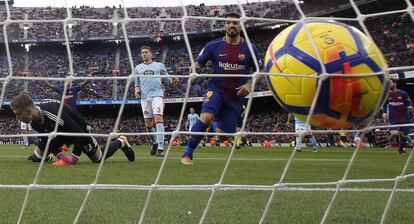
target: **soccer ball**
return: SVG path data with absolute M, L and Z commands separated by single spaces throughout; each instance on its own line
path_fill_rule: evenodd
M 332 21 L 306 21 L 307 34 L 304 23 L 298 23 L 290 26 L 276 36 L 268 48 L 265 59 L 265 72 L 283 74 L 282 76 L 271 75 L 267 76 L 267 82 L 277 102 L 286 110 L 301 120 L 306 120 L 317 91 L 318 81 L 316 77 L 323 73 L 322 64 L 326 69 L 327 74 L 371 74 L 384 71 L 387 67 L 384 57 L 376 45 L 360 31 L 354 27 L 345 24 Z M 316 103 L 315 109 L 310 121 L 312 125 L 328 128 L 347 128 L 363 121 L 376 112 L 385 101 L 389 88 L 389 75 L 382 73 L 377 75 L 369 76 L 349 77 L 328 76 L 323 82 Z M 285 74 L 307 75 L 307 77 L 298 77 L 286 76 Z M 315 41 L 313 46 L 309 35 Z M 321 61 L 317 60 L 319 54 Z

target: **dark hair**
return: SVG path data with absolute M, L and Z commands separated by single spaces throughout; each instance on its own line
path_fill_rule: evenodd
M 239 18 L 242 16 L 238 13 L 234 12 L 228 12 L 224 14 L 225 19 L 226 18 L 230 17 L 235 18 Z
M 143 45 L 145 46 L 141 46 L 140 50 L 142 51 L 142 50 L 146 49 L 150 51 L 151 53 L 151 48 L 149 46 Z
M 29 107 L 34 106 L 34 103 L 30 95 L 26 92 L 22 92 L 18 94 L 20 95 L 15 96 L 12 101 L 10 105 L 11 108 L 13 109 L 24 110 L 28 108 Z

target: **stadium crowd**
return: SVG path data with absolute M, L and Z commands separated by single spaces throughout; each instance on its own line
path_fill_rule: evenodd
M 374 39 L 382 50 L 386 57 L 390 67 L 406 66 L 413 64 L 414 60 L 411 56 L 414 52 L 414 26 L 407 14 L 391 15 L 369 19 L 366 23 Z M 108 44 L 90 43 L 92 44 L 73 45 L 72 49 L 74 70 L 77 75 L 82 76 L 90 75 L 95 76 L 127 76 L 132 72 L 126 48 L 121 44 Z M 68 68 L 67 52 L 64 46 L 49 45 L 31 46 L 29 53 L 19 46 L 12 46 L 11 55 L 14 75 L 19 76 L 23 75 L 51 77 L 63 77 L 67 74 Z M 172 43 L 167 41 L 150 44 L 154 49 L 156 60 L 163 61 L 171 74 L 182 75 L 188 75 L 190 62 L 186 45 L 181 41 Z M 122 98 L 126 82 L 122 80 L 93 80 L 81 91 L 79 99 L 116 99 Z M 273 30 L 263 30 L 258 36 L 253 29 L 249 34 L 252 42 L 256 44 L 263 56 L 274 35 Z M 36 99 L 49 98 L 55 98 L 57 95 L 50 91 L 43 91 L 46 87 L 42 81 L 29 81 L 27 91 L 31 92 Z M 187 79 L 182 79 L 180 85 L 173 86 L 166 83 L 166 97 L 183 97 L 186 89 Z M 9 85 L 6 91 L 6 98 L 9 98 L 24 89 L 24 81 L 14 79 Z M 206 79 L 198 78 L 192 85 L 190 96 L 200 96 L 206 84 Z M 0 72 L 3 77 L 9 73 L 7 59 L 4 51 L 1 51 L 0 60 Z M 191 41 L 193 54 L 196 55 L 200 52 L 202 47 L 209 39 L 203 38 L 196 41 Z M 138 51 L 140 43 L 131 41 L 132 56 L 135 64 L 141 63 Z M 133 98 L 133 85 L 129 86 L 128 98 Z M 207 66 L 202 72 L 209 73 L 211 66 Z
M 11 24 L 8 28 L 8 34 L 10 39 L 60 39 L 64 38 L 64 32 L 62 23 L 26 23 L 21 26 L 18 24 Z M 77 38 L 88 39 L 122 37 L 123 35 L 120 23 L 104 22 L 75 21 L 68 27 L 69 38 Z M 273 18 L 298 19 L 298 12 L 293 4 L 283 1 L 269 1 L 267 2 L 256 2 L 242 5 L 245 11 L 247 16 L 262 18 Z M 139 37 L 154 35 L 159 35 L 163 33 L 181 32 L 181 20 L 167 21 L 132 21 L 126 25 L 127 35 Z M 66 8 L 56 8 L 52 7 L 40 8 L 23 8 L 11 7 L 11 19 L 16 20 L 40 20 L 63 19 L 68 16 Z M 121 19 L 125 17 L 123 7 L 114 7 L 97 8 L 88 6 L 71 7 L 71 16 L 74 18 L 107 20 L 114 19 Z M 162 8 L 156 7 L 127 7 L 127 13 L 130 18 L 140 18 L 159 19 L 180 18 L 184 15 L 183 8 L 179 6 Z M 221 16 L 224 12 L 231 11 L 241 11 L 237 5 L 211 6 L 202 4 L 198 5 L 187 5 L 186 9 L 189 16 L 199 16 L 208 17 Z M 186 22 L 186 30 L 194 32 L 198 31 L 205 32 L 209 32 L 217 27 L 221 27 L 221 23 L 214 20 L 190 19 Z M 4 21 L 7 17 L 5 9 L 0 10 L 0 21 Z M 254 22 L 249 22 L 248 25 L 254 25 Z M 29 30 L 25 38 L 25 30 Z

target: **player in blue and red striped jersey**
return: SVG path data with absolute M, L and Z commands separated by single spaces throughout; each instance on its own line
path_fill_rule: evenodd
M 218 120 L 218 125 L 217 129 L 219 132 L 232 133 L 235 131 L 237 122 L 241 116 L 244 97 L 249 94 L 252 84 L 252 80 L 248 77 L 214 77 L 209 80 L 206 93 L 202 107 L 200 119 L 192 128 L 192 132 L 205 132 L 213 120 Z M 241 26 L 237 19 L 241 17 L 236 13 L 227 13 L 225 17 L 232 20 L 226 20 L 224 27 L 226 33 L 224 37 L 218 38 L 207 43 L 196 59 L 196 68 L 198 72 L 207 61 L 212 61 L 214 74 L 250 74 L 256 70 L 254 60 L 245 39 L 240 36 Z M 203 136 L 199 135 L 191 135 L 188 142 L 181 161 L 182 165 L 192 165 L 193 153 Z M 256 47 L 252 46 L 260 67 L 263 67 Z
M 71 108 L 76 111 L 77 111 L 77 105 L 76 103 L 78 96 L 79 93 L 82 89 L 88 82 L 87 80 L 82 80 L 84 81 L 76 82 L 72 83 L 66 90 L 66 92 L 64 102 Z M 64 87 L 63 85 L 59 86 L 53 84 L 47 80 L 43 80 L 46 85 L 50 88 L 56 92 L 61 96 L 62 96 L 64 91 Z M 43 76 L 40 72 L 36 75 L 40 77 Z
M 414 112 L 413 102 L 411 100 L 407 92 L 404 91 L 397 88 L 397 80 L 392 80 L 391 89 L 389 94 L 388 99 L 383 109 L 383 118 L 388 120 L 390 125 L 405 124 L 411 123 L 410 120 L 410 116 L 409 111 Z M 391 138 L 397 138 L 399 141 L 399 154 L 405 153 L 404 149 L 405 145 L 411 141 L 408 134 L 410 133 L 412 127 L 394 127 L 390 128 L 391 134 Z

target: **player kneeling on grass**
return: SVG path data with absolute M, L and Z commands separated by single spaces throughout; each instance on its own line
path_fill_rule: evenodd
M 21 93 L 14 97 L 11 103 L 11 107 L 17 119 L 26 123 L 31 123 L 33 129 L 40 133 L 49 133 L 54 131 L 56 123 L 58 124 L 57 132 L 76 133 L 90 133 L 85 120 L 78 112 L 73 110 L 68 106 L 65 103 L 60 117 L 57 117 L 60 105 L 60 101 L 51 100 L 45 101 L 36 106 L 30 96 L 26 93 Z M 99 147 L 96 140 L 91 136 L 82 137 L 76 136 L 57 136 L 51 140 L 49 147 L 49 152 L 55 155 L 60 160 L 53 164 L 58 166 L 75 165 L 83 151 L 93 162 L 100 162 L 103 156 L 103 152 Z M 121 136 L 110 143 L 105 159 L 110 158 L 119 148 L 123 151 L 129 161 L 135 161 L 135 155 L 125 136 Z M 46 148 L 48 137 L 39 137 L 37 146 L 33 155 L 40 161 Z M 67 157 L 61 152 L 60 147 L 65 144 L 68 145 L 74 144 L 71 157 Z

